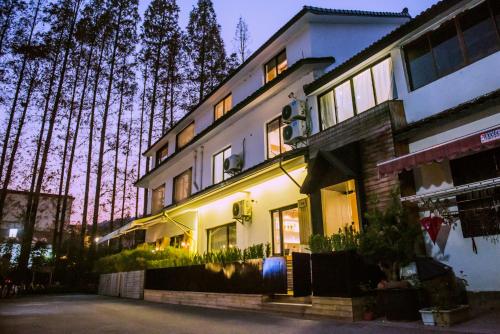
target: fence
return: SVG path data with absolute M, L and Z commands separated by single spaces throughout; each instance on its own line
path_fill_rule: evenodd
M 121 297 L 135 299 L 143 299 L 144 293 L 144 270 L 139 271 L 123 272 L 106 274 L 100 275 L 98 292 L 100 295 Z

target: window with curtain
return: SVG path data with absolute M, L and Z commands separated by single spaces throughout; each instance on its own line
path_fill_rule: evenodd
M 155 214 L 159 212 L 163 209 L 164 205 L 165 191 L 165 187 L 166 186 L 162 185 L 153 190 L 152 201 L 152 214 Z
M 428 84 L 433 81 L 500 50 L 500 26 L 494 23 L 499 21 L 499 1 L 488 0 L 460 14 L 456 17 L 444 23 L 437 29 L 427 33 L 416 40 L 403 47 L 411 89 L 416 89 Z
M 330 91 L 325 94 L 321 95 L 319 99 L 320 103 L 319 107 L 320 111 L 321 122 L 321 126 L 323 130 L 328 128 L 336 124 L 335 106 L 334 97 L 333 91 Z
M 286 50 L 281 51 L 277 56 L 273 57 L 270 61 L 265 64 L 265 81 L 266 83 L 274 79 L 280 74 L 287 69 L 287 63 Z
M 230 177 L 230 175 L 224 172 L 224 160 L 230 156 L 231 154 L 231 147 L 228 147 L 213 156 L 213 184 L 216 184 L 224 180 L 229 177 Z
M 283 130 L 285 126 L 282 120 L 282 116 L 280 116 L 268 123 L 266 127 L 267 143 L 267 157 L 272 158 L 292 149 L 289 145 L 284 144 L 283 135 Z
M 180 132 L 177 135 L 177 142 L 176 140 L 177 145 L 177 149 L 180 149 L 185 146 L 194 138 L 194 134 L 195 128 L 194 122 L 190 124 Z
M 231 223 L 226 225 L 220 226 L 207 230 L 207 240 L 208 238 L 207 246 L 209 252 L 218 251 L 223 250 L 229 248 L 236 247 L 236 223 Z
M 353 80 L 357 113 L 363 112 L 375 106 L 375 101 L 373 85 L 371 71 L 371 69 L 367 69 L 354 77 Z
M 168 157 L 168 143 L 167 143 L 161 147 L 156 153 L 156 165 L 158 165 Z
M 183 200 L 188 198 L 191 194 L 192 172 L 191 168 L 182 173 L 175 177 L 173 181 L 173 203 L 177 203 Z
M 351 88 L 351 84 L 350 80 L 338 86 L 334 89 L 336 106 L 337 112 L 338 122 L 341 122 L 345 120 L 354 116 L 354 108 L 353 104 Z
M 375 90 L 377 104 L 384 102 L 393 98 L 393 88 L 394 90 L 392 75 L 392 63 L 390 58 L 387 58 L 379 63 L 372 67 L 373 79 Z
M 219 102 L 214 106 L 214 119 L 217 120 L 229 111 L 231 110 L 232 106 L 232 95 L 230 94 Z

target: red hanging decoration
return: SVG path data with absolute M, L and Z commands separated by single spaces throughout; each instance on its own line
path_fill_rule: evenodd
M 427 217 L 420 219 L 420 223 L 423 227 L 428 233 L 434 244 L 435 242 L 442 224 L 444 223 L 444 219 L 442 217 L 434 216 L 432 217 Z

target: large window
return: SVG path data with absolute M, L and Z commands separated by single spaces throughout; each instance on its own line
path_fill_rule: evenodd
M 229 224 L 210 229 L 207 230 L 208 250 L 209 252 L 223 250 L 229 248 L 236 247 L 236 223 L 231 223 Z
M 168 151 L 169 153 L 168 147 L 168 143 L 167 143 L 161 147 L 156 153 L 156 165 L 158 165 L 168 157 Z
M 498 26 L 495 22 L 498 18 L 499 6 L 497 1 L 487 1 L 459 15 L 455 18 L 442 24 L 439 28 L 428 33 L 404 47 L 404 50 L 411 88 L 416 89 L 425 85 L 460 68 L 495 52 L 500 48 L 500 38 Z
M 177 150 L 180 149 L 185 146 L 192 140 L 194 136 L 195 128 L 194 122 L 190 124 L 180 132 L 177 134 L 176 143 Z
M 230 156 L 231 154 L 231 147 L 228 147 L 213 156 L 213 184 L 216 184 L 224 180 L 230 176 L 230 175 L 224 172 L 224 160 Z
M 284 144 L 283 135 L 283 130 L 285 126 L 282 120 L 282 116 L 280 116 L 270 122 L 266 125 L 267 143 L 267 157 L 272 158 L 292 149 L 289 145 Z
M 321 126 L 323 130 L 352 117 L 356 114 L 363 112 L 393 97 L 393 91 L 392 66 L 390 58 L 387 58 L 362 71 L 351 78 L 341 83 L 319 97 L 319 103 L 321 122 Z
M 500 187 L 490 188 L 478 190 L 456 196 L 458 211 L 464 237 L 486 236 L 491 235 L 500 234 L 500 210 L 497 210 L 497 206 L 500 201 Z M 497 148 L 450 161 L 450 164 L 454 185 L 458 186 L 466 184 L 490 179 L 500 177 L 500 149 Z
M 218 119 L 231 110 L 232 106 L 232 95 L 230 94 L 220 101 L 214 106 L 214 119 L 216 120 Z
M 152 201 L 152 214 L 155 214 L 159 212 L 163 209 L 164 205 L 165 186 L 163 185 L 160 186 L 153 190 Z
M 282 255 L 286 255 L 290 254 L 294 251 L 300 251 L 300 232 L 299 213 L 297 205 L 293 205 L 291 206 L 271 211 L 272 223 L 272 229 L 273 251 L 274 254 Z
M 191 195 L 192 172 L 191 168 L 184 172 L 174 178 L 173 183 L 173 203 L 177 203 L 187 198 Z
M 269 62 L 265 64 L 265 81 L 266 83 L 274 79 L 280 74 L 287 69 L 287 63 L 286 50 L 284 50 L 281 52 L 276 56 L 272 58 Z

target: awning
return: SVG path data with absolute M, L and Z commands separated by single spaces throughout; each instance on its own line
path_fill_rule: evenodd
M 500 127 L 496 127 L 488 130 L 472 134 L 467 136 L 430 147 L 426 149 L 382 162 L 377 164 L 379 175 L 382 176 L 398 173 L 404 170 L 410 170 L 418 166 L 434 162 L 440 162 L 447 159 L 449 160 L 458 158 L 482 151 L 500 146 Z

